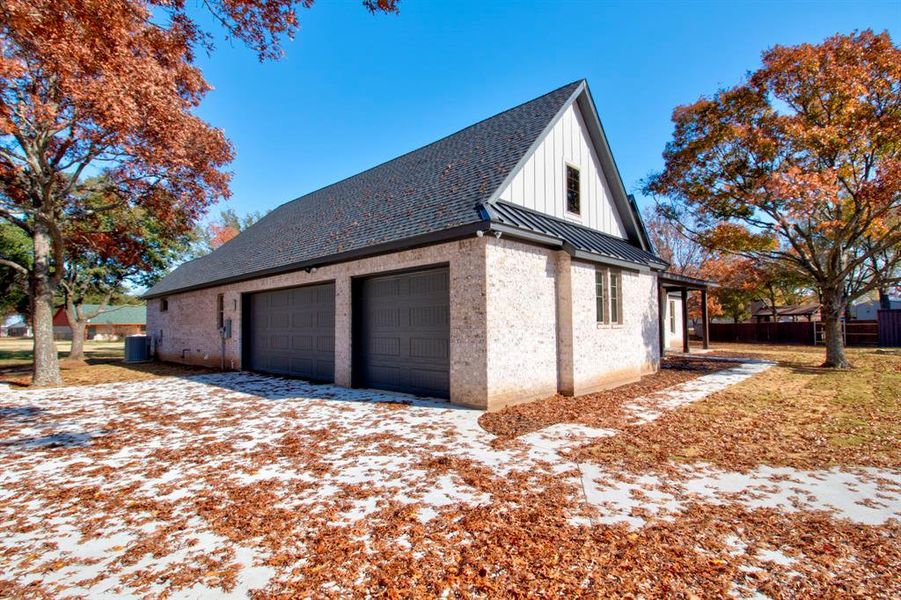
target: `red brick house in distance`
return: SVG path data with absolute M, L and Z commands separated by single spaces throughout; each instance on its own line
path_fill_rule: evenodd
M 139 334 L 146 332 L 146 305 L 120 305 L 118 306 L 108 306 L 96 316 L 90 319 L 85 333 L 86 339 L 107 340 L 116 340 L 121 339 L 128 335 Z M 72 338 L 72 331 L 65 308 L 61 306 L 54 315 L 53 322 L 55 339 L 62 340 L 68 340 Z M 82 310 L 86 313 L 92 313 L 97 310 L 98 305 L 82 305 Z

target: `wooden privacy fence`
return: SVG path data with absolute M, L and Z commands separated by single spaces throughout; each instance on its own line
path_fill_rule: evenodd
M 729 342 L 814 345 L 823 344 L 823 322 L 795 322 L 726 323 L 710 323 L 710 341 Z M 882 345 L 876 321 L 848 321 L 843 323 L 843 330 L 846 346 L 871 346 Z M 897 325 L 901 328 L 901 316 Z
M 901 310 L 897 309 L 893 310 L 878 310 L 878 335 L 879 345 L 883 347 L 901 347 Z
M 814 322 L 762 322 L 760 323 L 713 323 L 709 325 L 711 341 L 729 342 L 792 344 L 811 345 L 815 343 Z

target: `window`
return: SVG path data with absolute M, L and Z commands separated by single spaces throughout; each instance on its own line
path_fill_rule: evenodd
M 670 333 L 675 334 L 676 332 L 675 300 L 669 300 L 669 319 Z
M 598 323 L 607 323 L 607 312 L 606 308 L 608 295 L 607 282 L 607 270 L 599 268 L 595 270 L 596 278 L 596 314 Z
M 217 294 L 217 326 L 220 330 L 224 325 L 224 294 Z
M 160 312 L 166 312 L 168 309 L 168 299 L 164 298 L 163 297 L 160 301 Z
M 622 324 L 622 275 L 620 270 L 610 270 L 610 282 L 609 286 L 610 292 L 610 323 Z
M 571 213 L 580 214 L 580 172 L 578 168 L 570 165 L 566 165 L 566 210 Z

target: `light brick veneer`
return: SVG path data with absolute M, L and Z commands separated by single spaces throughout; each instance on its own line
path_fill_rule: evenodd
M 167 296 L 168 311 L 160 312 L 160 299 L 149 300 L 147 333 L 153 337 L 158 356 L 164 360 L 219 367 L 221 343 L 216 326 L 216 295 L 225 294 L 225 318 L 233 321 L 233 336 L 225 342 L 224 356 L 226 369 L 241 369 L 241 294 L 328 281 L 336 282 L 335 381 L 337 385 L 351 386 L 352 352 L 351 279 L 355 277 L 440 264 L 450 265 L 450 394 L 453 403 L 491 410 L 510 404 L 563 393 L 580 394 L 624 383 L 656 369 L 659 364 L 656 275 L 623 271 L 624 325 L 618 326 L 597 325 L 595 315 L 594 264 L 570 259 L 568 253 L 488 235 L 319 268 L 314 274 L 300 271 Z
M 449 264 L 450 294 L 450 393 L 455 403 L 484 408 L 486 400 L 485 273 L 485 248 L 487 238 L 472 238 L 319 268 L 315 273 L 294 272 L 167 296 L 168 310 L 161 313 L 159 298 L 148 301 L 148 334 L 153 336 L 157 354 L 162 360 L 219 367 L 222 344 L 217 330 L 216 299 L 221 292 L 225 298 L 225 319 L 232 319 L 232 337 L 225 343 L 225 366 L 229 369 L 241 369 L 241 294 L 334 280 L 336 291 L 335 383 L 344 386 L 351 385 L 352 330 L 351 325 L 351 277 L 442 264 Z

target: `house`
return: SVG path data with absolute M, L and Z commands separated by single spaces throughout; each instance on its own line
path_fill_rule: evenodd
M 855 320 L 877 320 L 878 316 L 878 311 L 882 309 L 879 299 L 867 298 L 863 298 L 851 305 L 850 310 L 851 318 Z M 901 310 L 901 297 L 889 296 L 888 301 L 889 310 Z
M 658 368 L 663 341 L 659 321 L 668 291 L 707 288 L 693 280 L 666 277 L 667 264 L 654 253 L 633 198 L 626 194 L 586 82 L 577 81 L 356 175 L 284 204 L 210 254 L 183 264 L 148 291 L 148 330 L 155 354 L 163 360 L 282 374 L 354 387 L 383 389 L 448 399 L 455 404 L 488 409 L 556 394 L 581 394 L 630 382 Z
M 7 325 L 4 325 L 0 330 L 2 337 L 32 337 L 32 331 L 30 325 L 22 319 L 16 320 Z
M 776 321 L 781 322 L 814 321 L 821 321 L 821 305 L 815 301 L 809 303 L 779 306 L 775 306 L 776 314 Z M 773 308 L 761 302 L 758 307 L 753 310 L 751 319 L 755 322 L 770 322 L 774 321 L 773 314 Z
M 107 340 L 117 340 L 129 335 L 144 333 L 146 329 L 147 310 L 145 305 L 111 305 L 89 320 L 85 333 L 86 339 Z M 53 316 L 54 338 L 60 340 L 72 340 L 72 330 L 65 308 L 61 306 Z M 90 314 L 98 310 L 99 305 L 91 304 L 85 304 L 80 306 L 84 314 Z

